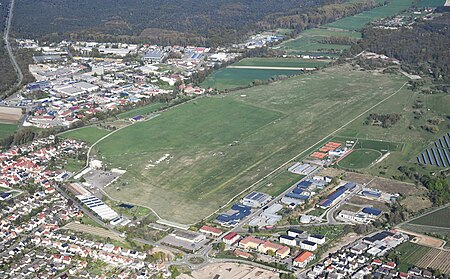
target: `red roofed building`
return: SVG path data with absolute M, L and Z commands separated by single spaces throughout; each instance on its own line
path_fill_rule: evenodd
M 382 261 L 378 259 L 374 259 L 372 262 L 373 265 L 381 266 L 382 265 Z
M 240 239 L 240 235 L 234 232 L 231 232 L 229 233 L 223 237 L 223 242 L 229 245 L 233 245 L 235 243 Z
M 299 267 L 302 268 L 306 267 L 306 265 L 310 262 L 315 259 L 315 255 L 312 253 L 308 251 L 302 251 L 293 261 L 293 266 Z
M 205 225 L 200 228 L 200 232 L 211 235 L 217 237 L 221 235 L 222 233 L 223 232 L 219 229 Z
M 237 249 L 234 252 L 235 256 L 240 257 L 247 259 L 252 258 L 252 255 L 250 253 L 242 251 L 243 250 Z
M 396 267 L 396 263 L 394 262 L 388 262 L 384 264 L 383 267 L 390 269 L 394 269 Z

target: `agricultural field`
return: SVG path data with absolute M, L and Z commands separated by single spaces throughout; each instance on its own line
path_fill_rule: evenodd
M 331 23 L 324 25 L 324 27 L 335 28 L 346 30 L 353 30 L 358 31 L 362 29 L 365 25 L 375 20 L 386 17 L 395 15 L 400 12 L 409 8 L 413 4 L 413 0 L 399 0 L 397 1 L 391 1 L 386 5 L 367 11 L 361 13 L 353 16 L 343 18 Z
M 415 219 L 403 225 L 402 224 L 402 228 L 415 232 L 419 233 L 428 234 L 432 233 L 433 234 L 445 236 L 450 236 L 450 207 L 445 208 L 441 209 L 432 213 L 424 215 L 417 219 Z
M 13 134 L 17 129 L 18 128 L 17 124 L 6 124 L 0 123 L 0 140 L 2 140 Z
M 130 110 L 119 114 L 116 116 L 120 119 L 128 119 L 136 116 L 143 115 L 147 115 L 154 112 L 158 111 L 161 108 L 165 106 L 165 104 L 163 103 L 153 103 L 148 105 Z
M 22 110 L 21 108 L 7 107 L 1 107 L 0 110 L 0 123 L 7 124 L 15 124 L 19 121 L 22 116 Z
M 86 142 L 90 144 L 92 144 L 104 136 L 110 133 L 110 131 L 103 129 L 91 126 L 87 127 L 85 127 L 65 132 L 59 135 L 61 137 L 74 139 Z
M 103 157 L 109 167 L 117 167 L 127 171 L 116 184 L 106 190 L 115 199 L 153 208 L 162 218 L 177 222 L 186 223 L 196 222 L 218 209 L 236 195 L 269 173 L 276 167 L 298 155 L 299 159 L 307 154 L 318 142 L 322 141 L 338 128 L 400 89 L 408 91 L 403 85 L 406 79 L 401 76 L 351 70 L 351 66 L 343 65 L 269 84 L 238 91 L 222 96 L 201 98 L 162 113 L 159 117 L 124 128 L 99 143 L 96 147 L 98 155 Z M 281 188 L 286 187 L 280 183 Z
M 423 216 L 410 222 L 410 224 L 441 227 L 449 228 L 450 230 L 450 207 L 445 207 L 447 208 L 444 208 L 429 214 Z
M 288 41 L 284 42 L 279 46 L 273 48 L 283 50 L 288 54 L 299 55 L 320 55 L 334 57 L 338 57 L 342 52 L 344 50 L 349 48 L 351 44 L 330 44 L 323 41 L 324 39 L 332 37 L 343 37 L 355 40 L 361 38 L 361 33 L 359 32 L 366 24 L 383 17 L 391 16 L 410 7 L 414 1 L 411 0 L 401 0 L 397 1 L 391 1 L 386 5 L 369 10 L 353 16 L 343 18 L 331 23 L 324 25 L 319 28 L 315 28 L 307 30 L 301 33 L 299 37 Z M 436 0 L 422 0 L 425 1 L 438 1 Z
M 450 273 L 450 260 L 449 262 L 450 255 L 450 251 L 433 248 L 431 248 L 421 259 L 417 261 L 417 266 L 423 268 L 431 268 L 437 270 L 439 270 L 441 273 L 448 274 Z
M 382 153 L 376 150 L 370 149 L 355 149 L 342 160 L 338 163 L 339 166 L 348 169 L 362 169 L 367 168 L 376 160 L 382 156 Z
M 248 87 L 252 82 L 256 80 L 265 81 L 269 80 L 274 77 L 283 75 L 284 76 L 289 76 L 296 75 L 302 72 L 298 70 L 286 70 L 264 69 L 251 69 L 229 68 L 222 68 L 208 76 L 201 86 L 207 88 L 213 88 L 222 91 L 231 89 Z
M 326 60 L 310 59 L 290 58 L 245 58 L 236 63 L 233 64 L 233 66 L 240 66 L 273 67 L 283 67 L 304 68 L 319 68 L 323 67 L 330 62 Z
M 416 5 L 419 7 L 437 7 L 442 6 L 444 5 L 446 1 L 444 0 L 420 0 Z
M 398 265 L 399 270 L 403 272 L 407 272 L 409 268 L 416 266 L 423 256 L 431 250 L 434 249 L 428 247 L 409 242 L 405 242 L 398 246 L 395 250 L 395 254 L 397 254 L 399 258 L 399 267 Z

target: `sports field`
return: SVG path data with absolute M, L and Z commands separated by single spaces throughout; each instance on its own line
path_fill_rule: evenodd
M 110 131 L 103 129 L 95 127 L 89 126 L 90 127 L 85 127 L 65 132 L 59 135 L 60 136 L 64 138 L 70 138 L 80 140 L 91 144 L 94 143 L 101 138 L 109 133 L 110 133 Z
M 377 74 L 351 70 L 350 66 L 339 66 L 273 83 L 235 92 L 224 96 L 201 98 L 162 113 L 159 117 L 121 130 L 97 144 L 98 151 L 105 159 L 110 167 L 117 167 L 127 170 L 119 183 L 106 190 L 115 199 L 152 207 L 162 218 L 186 224 L 198 221 L 228 202 L 235 195 L 297 154 L 304 151 L 306 156 L 309 147 L 356 116 L 401 88 L 405 81 L 402 76 Z M 286 188 L 285 183 L 280 183 L 277 187 Z M 273 188 L 273 194 L 280 190 Z
M 282 75 L 289 76 L 299 74 L 301 73 L 301 71 L 295 70 L 278 70 L 272 69 L 268 70 L 258 69 L 250 69 L 228 68 L 223 68 L 219 70 L 214 72 L 206 78 L 206 80 L 200 85 L 203 87 L 210 87 L 221 91 L 229 89 L 239 88 L 243 88 L 249 86 L 253 81 L 258 80 L 265 81 L 269 80 L 274 77 Z
M 353 151 L 337 164 L 342 167 L 348 169 L 361 169 L 369 167 L 372 163 L 373 162 L 382 156 L 382 153 L 376 150 L 370 149 L 357 149 Z

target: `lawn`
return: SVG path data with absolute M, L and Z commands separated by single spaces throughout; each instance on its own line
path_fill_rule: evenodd
M 90 144 L 94 143 L 101 138 L 110 133 L 110 131 L 103 129 L 91 126 L 87 127 L 85 127 L 65 132 L 59 135 L 60 136 L 64 138 L 69 138 L 78 140 L 86 142 Z
M 145 115 L 158 111 L 158 110 L 166 105 L 167 104 L 161 103 L 153 103 L 148 105 L 141 107 L 136 108 L 119 114 L 116 116 L 120 119 L 128 119 L 134 117 L 134 116 Z
M 307 155 L 310 147 L 353 118 L 400 88 L 405 81 L 403 76 L 374 74 L 370 72 L 354 71 L 346 65 L 298 76 L 290 79 L 231 93 L 225 96 L 205 97 L 164 112 L 157 118 L 136 124 L 119 131 L 98 144 L 97 149 L 111 167 L 117 167 L 128 170 L 121 179 L 119 191 L 115 185 L 106 189 L 113 198 L 151 207 L 163 218 L 187 224 L 198 221 L 228 202 L 233 196 L 249 186 L 298 153 Z
M 382 156 L 382 153 L 376 150 L 368 149 L 357 149 L 353 151 L 338 163 L 341 167 L 348 169 L 363 169 L 368 167 L 377 159 Z
M 299 74 L 301 73 L 301 71 L 295 70 L 277 70 L 255 69 L 224 68 L 222 68 L 208 76 L 201 86 L 214 88 L 221 91 L 231 89 L 248 87 L 253 81 L 258 80 L 265 81 L 269 80 L 274 77 L 282 75 L 286 75 L 287 76 Z
M 409 268 L 416 266 L 417 263 L 431 248 L 423 246 L 409 242 L 406 242 L 401 244 L 396 248 L 394 253 L 398 255 L 399 259 L 399 269 L 403 272 L 407 272 Z
M 320 68 L 328 64 L 328 61 L 320 60 L 309 59 L 291 58 L 246 58 L 232 65 L 235 66 L 253 66 L 276 67 L 293 67 L 302 68 L 300 67 L 309 68 Z

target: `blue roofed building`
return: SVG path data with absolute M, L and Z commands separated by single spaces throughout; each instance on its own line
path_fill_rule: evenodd
M 238 224 L 239 220 L 240 221 L 249 215 L 250 215 L 251 211 L 251 207 L 240 204 L 234 204 L 231 208 L 231 209 L 226 212 L 221 214 L 216 217 L 216 222 L 226 227 L 232 227 Z
M 382 211 L 378 209 L 370 207 L 366 207 L 362 209 L 362 212 L 370 216 L 377 217 L 380 215 L 381 215 Z

